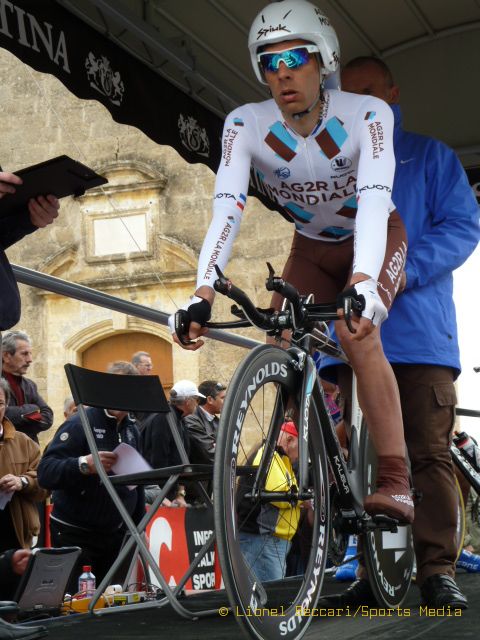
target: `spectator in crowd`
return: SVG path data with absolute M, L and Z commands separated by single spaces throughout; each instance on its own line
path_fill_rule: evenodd
M 138 351 L 132 355 L 131 362 L 135 367 L 140 375 L 151 375 L 153 367 L 152 361 L 151 357 L 149 353 L 144 351 Z M 142 425 L 145 420 L 149 414 L 145 412 L 135 412 L 135 416 L 137 420 L 140 430 L 142 430 Z
M 31 341 L 28 335 L 21 331 L 11 331 L 3 335 L 2 344 L 2 357 L 3 375 L 9 383 L 11 391 L 9 405 L 6 410 L 6 416 L 13 424 L 17 430 L 24 433 L 38 444 L 38 432 L 49 430 L 53 423 L 53 412 L 39 393 L 35 382 L 25 376 L 32 362 L 32 352 Z
M 8 501 L 6 507 L 0 510 L 0 552 L 12 548 L 30 548 L 33 537 L 40 533 L 40 521 L 36 503 L 45 499 L 47 493 L 38 486 L 37 479 L 37 469 L 40 459 L 40 447 L 24 434 L 16 431 L 13 425 L 5 416 L 5 412 L 9 395 L 9 387 L 5 379 L 0 378 L 0 498 Z
M 64 410 L 63 412 L 65 420 L 66 420 L 76 413 L 77 413 L 77 407 L 74 400 L 72 396 L 67 396 L 64 401 L 64 405 L 63 406 Z
M 32 551 L 25 549 L 10 549 L 0 554 L 0 599 L 8 605 L 8 601 L 13 601 L 20 576 L 25 572 Z M 27 626 L 11 624 L 0 618 L 0 640 L 35 640 L 48 634 L 47 629 L 43 626 Z M 0 616 L 2 615 L 2 602 L 0 602 Z
M 342 88 L 346 91 L 377 96 L 389 103 L 394 114 L 394 149 L 397 162 L 392 197 L 405 224 L 409 243 L 405 269 L 400 284 L 400 289 L 387 321 L 382 325 L 382 342 L 386 356 L 392 366 L 399 388 L 406 440 L 411 466 L 414 488 L 423 496 L 414 510 L 413 536 L 417 565 L 417 580 L 423 600 L 429 607 L 467 608 L 467 600 L 454 581 L 456 553 L 457 502 L 452 463 L 449 449 L 456 404 L 454 381 L 460 371 L 460 365 L 454 302 L 452 272 L 464 262 L 476 247 L 479 239 L 479 210 L 465 172 L 453 151 L 439 141 L 403 130 L 399 99 L 400 92 L 389 69 L 381 60 L 369 57 L 355 59 L 346 65 L 342 73 Z M 326 598 L 324 605 L 343 608 L 376 603 L 362 567 L 358 579 L 342 594 Z
M 0 552 L 0 601 L 13 601 L 17 588 L 20 576 L 25 572 L 31 553 L 31 549 L 10 549 Z M 0 639 L 3 637 L 0 634 Z
M 58 216 L 59 202 L 55 196 L 49 195 L 45 197 L 43 195 L 30 200 L 26 208 L 13 214 L 0 217 L 0 283 L 2 294 L 0 298 L 0 337 L 2 332 L 17 324 L 20 318 L 21 301 L 17 284 L 11 267 L 5 254 L 5 250 L 27 235 L 53 222 Z M 0 169 L 0 199 L 4 198 L 8 201 L 9 194 L 15 193 L 15 187 L 22 184 L 22 179 L 9 172 L 5 172 Z
M 287 556 L 291 546 L 291 541 L 297 530 L 300 518 L 301 503 L 267 503 L 253 507 L 248 499 L 240 499 L 238 510 L 238 518 L 240 525 L 240 547 L 247 563 L 261 581 L 279 580 L 285 576 Z M 276 447 L 265 485 L 265 491 L 287 491 L 298 484 L 293 470 L 298 461 L 298 432 L 293 422 L 285 422 L 281 428 Z M 263 445 L 250 456 L 251 461 L 246 464 L 258 465 L 263 452 Z M 248 493 L 251 488 L 249 481 L 242 481 L 239 489 L 240 495 Z
M 98 582 L 102 580 L 116 558 L 122 545 L 125 529 L 123 521 L 105 488 L 100 482 L 78 413 L 73 414 L 58 431 L 41 461 L 38 470 L 39 484 L 53 491 L 53 509 L 50 520 L 51 539 L 53 547 L 70 546 L 80 546 L 82 551 L 67 589 L 72 593 L 77 592 L 76 582 L 82 565 L 91 565 Z M 102 466 L 108 474 L 118 458 L 114 450 L 122 441 L 140 451 L 140 436 L 134 420 L 126 412 L 113 409 L 106 410 L 91 407 L 86 410 L 97 445 Z M 143 487 L 137 487 L 132 490 L 125 486 L 118 486 L 117 492 L 135 522 L 139 523 L 145 512 L 145 501 Z M 118 361 L 109 366 L 108 372 L 122 375 L 138 375 L 138 370 L 129 362 Z
M 198 389 L 194 383 L 188 380 L 180 380 L 171 387 L 169 403 L 170 407 L 170 414 L 160 413 L 152 414 L 142 422 L 142 454 L 153 468 L 161 468 L 183 464 L 172 429 L 175 429 L 188 456 L 189 452 L 189 441 L 184 419 L 195 411 L 198 399 L 205 397 Z M 175 491 L 167 496 L 174 506 L 187 506 L 185 485 L 177 485 Z
M 153 365 L 151 357 L 149 353 L 144 351 L 139 351 L 134 353 L 132 357 L 131 362 L 137 369 L 140 375 L 150 375 L 153 368 Z
M 202 464 L 213 464 L 214 460 L 216 438 L 219 421 L 218 417 L 222 410 L 226 392 L 226 388 L 222 383 L 212 380 L 206 380 L 199 385 L 198 390 L 204 397 L 199 398 L 198 405 L 192 413 L 183 419 L 187 428 L 190 445 L 190 462 Z

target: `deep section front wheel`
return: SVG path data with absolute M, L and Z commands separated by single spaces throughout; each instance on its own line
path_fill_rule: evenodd
M 219 558 L 224 582 L 234 614 L 243 630 L 251 638 L 270 640 L 302 638 L 311 619 L 311 609 L 315 606 L 321 589 L 327 553 L 328 485 L 326 456 L 316 408 L 313 401 L 304 412 L 308 418 L 309 477 L 307 490 L 315 497 L 311 502 L 298 499 L 298 483 L 277 443 L 286 413 L 298 418 L 302 374 L 295 370 L 293 356 L 278 347 L 263 345 L 253 350 L 239 366 L 229 386 L 221 417 L 216 447 L 214 478 L 214 499 L 215 525 Z

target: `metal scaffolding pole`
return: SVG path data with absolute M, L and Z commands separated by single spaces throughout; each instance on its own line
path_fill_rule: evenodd
M 123 313 L 155 322 L 162 325 L 168 325 L 169 314 L 110 295 L 91 288 L 54 277 L 22 266 L 12 265 L 13 271 L 18 282 L 37 288 Z M 260 342 L 243 336 L 237 335 L 218 329 L 210 329 L 207 337 L 229 344 L 249 349 L 257 346 Z

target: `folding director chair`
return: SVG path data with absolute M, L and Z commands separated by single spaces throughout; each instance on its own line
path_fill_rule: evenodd
M 89 370 L 67 363 L 65 371 L 98 474 L 130 533 L 118 557 L 105 577 L 98 586 L 89 605 L 90 612 L 98 614 L 117 610 L 113 608 L 93 610 L 96 603 L 129 553 L 135 547 L 145 567 L 150 569 L 158 581 L 164 597 L 153 601 L 122 606 L 122 610 L 131 607 L 138 609 L 144 607 L 161 606 L 168 603 L 183 617 L 192 618 L 212 614 L 215 610 L 193 611 L 185 607 L 178 601 L 178 597 L 186 583 L 202 559 L 213 547 L 214 535 L 209 538 L 191 563 L 177 586 L 169 586 L 146 544 L 144 533 L 148 524 L 170 490 L 180 479 L 197 481 L 201 489 L 201 481 L 210 479 L 214 470 L 211 465 L 190 465 L 179 431 L 171 412 L 158 376 L 125 375 L 111 374 Z M 89 407 L 148 413 L 166 413 L 168 423 L 182 461 L 180 465 L 133 474 L 109 476 L 103 468 L 86 410 Z M 136 526 L 115 490 L 115 485 L 144 485 L 155 484 L 162 480 L 167 481 L 140 523 Z

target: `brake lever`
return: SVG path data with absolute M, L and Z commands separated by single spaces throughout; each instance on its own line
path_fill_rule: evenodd
M 190 315 L 188 311 L 184 309 L 180 309 L 175 313 L 174 320 L 174 324 L 175 332 L 178 338 L 182 345 L 187 346 L 196 342 L 185 337 L 188 335 L 190 323 Z
M 351 322 L 352 308 L 352 297 L 345 297 L 343 301 L 343 306 L 344 318 L 348 328 L 351 333 L 354 334 L 356 333 L 356 329 L 353 326 Z
M 365 307 L 365 301 L 363 295 L 359 296 L 360 299 L 349 296 L 345 297 L 343 301 L 343 308 L 345 321 L 349 330 L 352 334 L 356 334 L 356 330 L 353 326 L 351 320 L 353 313 L 360 317 L 362 312 Z

